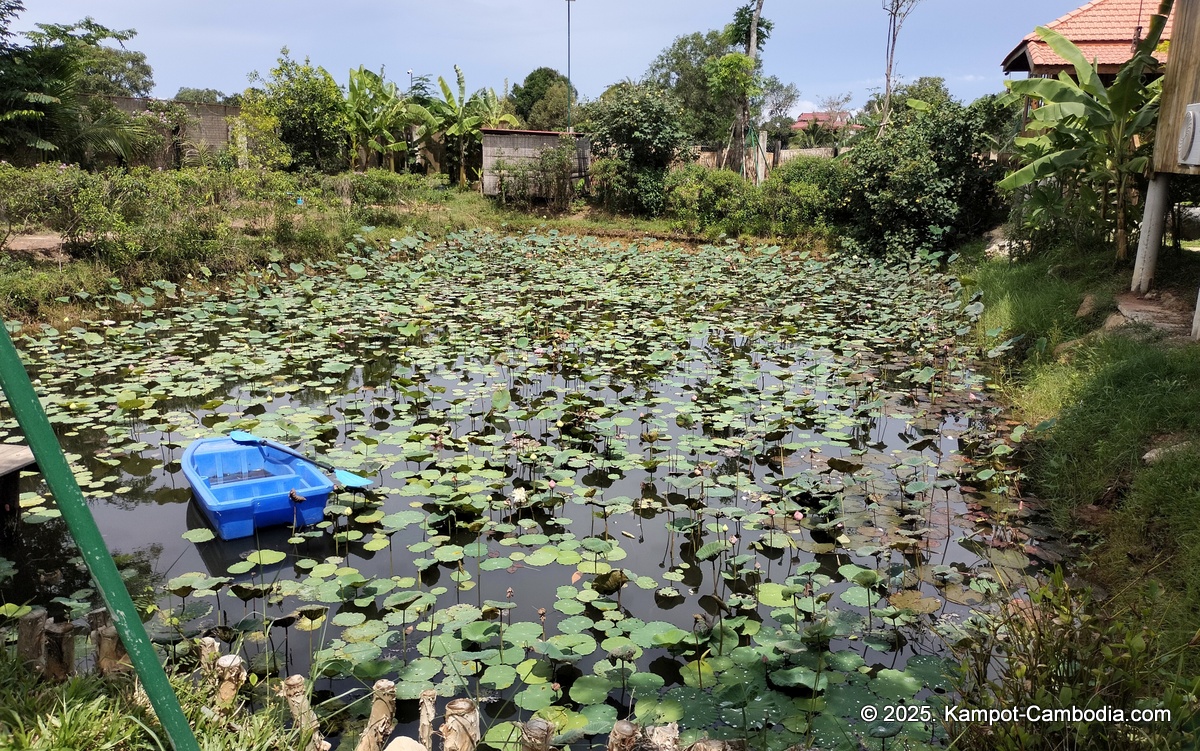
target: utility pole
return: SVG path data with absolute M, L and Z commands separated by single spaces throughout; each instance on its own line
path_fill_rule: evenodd
M 573 132 L 572 121 L 572 93 L 571 70 L 571 3 L 576 0 L 566 0 L 567 4 L 567 79 L 568 86 L 567 97 L 567 133 Z

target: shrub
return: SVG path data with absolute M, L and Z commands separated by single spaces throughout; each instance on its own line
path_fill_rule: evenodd
M 882 135 L 869 134 L 859 138 L 848 155 L 850 180 L 854 187 L 849 204 L 851 246 L 873 255 L 917 255 L 943 252 L 997 221 L 998 202 L 995 190 L 999 169 L 978 156 L 987 146 L 981 142 L 981 112 L 970 110 L 951 100 L 933 106 L 925 105 L 895 114 L 893 121 Z
M 702 231 L 732 236 L 760 233 L 765 229 L 759 190 L 735 172 L 692 164 L 673 171 L 665 178 L 666 212 L 683 229 L 690 232 Z
M 802 234 L 811 229 L 824 229 L 846 221 L 850 189 L 849 170 L 844 161 L 814 157 L 801 157 L 786 162 L 774 171 L 762 187 L 762 204 L 774 234 L 789 236 Z

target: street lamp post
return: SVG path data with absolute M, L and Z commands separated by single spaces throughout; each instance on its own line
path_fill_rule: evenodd
M 413 85 L 413 73 L 414 73 L 413 69 L 409 69 L 408 68 L 407 73 L 410 79 L 410 89 L 409 89 L 411 92 Z
M 572 123 L 572 94 L 571 71 L 571 3 L 576 0 L 567 0 L 567 50 L 568 54 L 567 77 L 568 81 L 567 104 L 567 133 L 573 132 Z

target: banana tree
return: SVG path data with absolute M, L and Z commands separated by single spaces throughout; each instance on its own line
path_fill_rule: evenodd
M 464 74 L 457 64 L 454 68 L 456 74 L 458 91 L 457 96 L 443 77 L 439 77 L 438 82 L 443 96 L 442 100 L 432 99 L 429 109 L 437 124 L 437 129 L 442 132 L 447 140 L 453 139 L 457 149 L 460 187 L 466 185 L 466 175 L 465 160 L 467 144 L 480 133 L 482 119 L 471 112 L 469 108 Z
M 1052 177 L 1067 185 L 1080 178 L 1114 202 L 1116 251 L 1117 260 L 1127 260 L 1129 244 L 1127 221 L 1129 197 L 1136 176 L 1146 171 L 1150 157 L 1140 149 L 1140 139 L 1156 122 L 1161 86 L 1143 82 L 1144 74 L 1158 65 L 1153 56 L 1173 0 L 1163 0 L 1158 14 L 1152 18 L 1149 33 L 1109 87 L 1104 84 L 1096 68 L 1070 40 L 1046 27 L 1038 27 L 1037 32 L 1058 55 L 1074 66 L 1075 78 L 1063 73 L 1056 79 L 1037 78 L 1007 83 L 1012 93 L 1042 102 L 1032 113 L 1029 128 L 1038 135 L 1017 139 L 1017 146 L 1023 151 L 1028 164 L 1009 175 L 999 184 L 1002 189 L 1015 189 Z
M 400 93 L 395 83 L 383 80 L 383 76 L 361 66 L 351 71 L 347 90 L 346 109 L 350 124 L 351 147 L 350 166 L 353 170 L 361 160 L 363 169 L 367 169 L 370 152 L 378 153 L 389 169 L 395 171 L 395 155 L 408 151 L 408 144 L 405 134 L 411 125 L 428 125 L 432 119 L 428 111 Z
M 473 95 L 468 105 L 481 119 L 481 128 L 498 128 L 504 125 L 515 127 L 520 126 L 520 120 L 513 114 L 505 111 L 505 103 L 499 97 L 494 89 L 489 88 L 480 90 Z
M 482 129 L 502 123 L 517 124 L 516 118 L 511 115 L 501 114 L 494 91 L 490 92 L 490 102 L 485 94 L 478 92 L 468 98 L 466 91 L 465 78 L 461 69 L 455 65 L 457 84 L 457 96 L 443 77 L 439 77 L 438 82 L 444 99 L 431 101 L 428 109 L 436 123 L 436 128 L 441 131 L 448 140 L 453 139 L 457 154 L 460 187 L 465 187 L 467 183 L 465 160 L 468 146 L 482 141 Z

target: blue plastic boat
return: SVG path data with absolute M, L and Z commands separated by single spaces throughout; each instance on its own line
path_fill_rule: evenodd
M 254 444 L 239 443 L 228 437 L 198 439 L 185 449 L 182 461 L 183 472 L 191 485 L 198 505 L 221 539 L 230 540 L 252 536 L 256 528 L 282 524 L 308 526 L 322 522 L 326 502 L 334 484 L 313 464 L 294 455 L 285 447 L 270 441 Z

